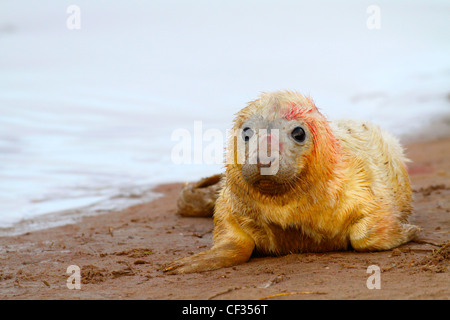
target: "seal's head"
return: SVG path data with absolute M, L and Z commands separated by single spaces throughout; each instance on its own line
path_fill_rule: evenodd
M 326 175 L 337 155 L 337 145 L 328 123 L 324 116 L 319 112 L 312 99 L 291 91 L 279 91 L 271 93 L 263 93 L 259 99 L 251 102 L 238 113 L 234 123 L 232 139 L 228 145 L 227 160 L 227 169 L 230 175 L 237 179 L 242 179 L 251 188 L 267 195 L 281 195 L 289 192 L 305 183 L 309 175 Z

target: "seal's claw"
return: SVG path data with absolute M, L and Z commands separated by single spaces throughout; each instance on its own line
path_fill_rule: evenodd
M 198 272 L 206 271 L 216 269 L 212 263 L 210 263 L 209 259 L 202 257 L 206 254 L 201 253 L 196 255 L 188 257 L 181 258 L 171 262 L 163 266 L 162 271 L 167 274 L 180 274 Z

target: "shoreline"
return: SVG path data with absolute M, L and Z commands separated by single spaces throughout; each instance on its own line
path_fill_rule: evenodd
M 67 210 L 51 212 L 42 214 L 26 219 L 19 220 L 8 227 L 0 227 L 0 238 L 2 237 L 17 236 L 36 231 L 44 230 L 56 227 L 79 223 L 84 217 L 95 216 L 125 210 L 133 206 L 150 202 L 155 200 L 162 196 L 162 194 L 152 191 L 159 186 L 157 185 L 153 185 L 140 195 L 127 199 L 127 203 L 125 204 L 121 201 L 120 196 L 113 196 L 107 199 L 86 206 L 73 208 Z M 110 209 L 113 203 L 115 205 L 114 209 Z
M 174 276 L 163 274 L 159 269 L 163 263 L 204 250 L 212 245 L 213 220 L 209 218 L 184 218 L 176 215 L 176 198 L 183 184 L 175 183 L 158 185 L 153 191 L 164 195 L 150 202 L 98 215 L 83 217 L 78 223 L 29 232 L 21 235 L 0 237 L 0 298 L 5 299 L 254 299 L 276 295 L 281 299 L 450 299 L 448 246 L 450 236 L 450 137 L 429 141 L 406 144 L 406 154 L 412 161 L 408 166 L 414 191 L 414 213 L 409 220 L 423 229 L 419 240 L 389 251 L 372 253 L 336 252 L 321 254 L 292 254 L 280 257 L 254 257 L 247 263 L 235 267 L 197 274 Z M 382 290 L 370 290 L 366 288 L 367 268 L 372 264 L 381 268 Z M 71 264 L 81 268 L 81 290 L 69 290 L 66 285 L 69 275 L 66 270 Z M 307 295 L 278 295 L 284 293 L 301 291 L 312 293 Z

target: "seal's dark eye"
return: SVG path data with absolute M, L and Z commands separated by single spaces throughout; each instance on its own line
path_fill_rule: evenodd
M 254 133 L 253 130 L 248 127 L 244 128 L 243 131 L 242 136 L 244 141 L 249 141 L 251 137 L 252 137 Z
M 306 137 L 306 135 L 304 129 L 300 127 L 296 127 L 292 132 L 291 134 L 294 139 L 298 142 L 304 142 Z

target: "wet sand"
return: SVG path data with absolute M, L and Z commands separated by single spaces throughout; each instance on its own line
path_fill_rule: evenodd
M 450 137 L 427 142 L 414 143 L 407 146 L 407 156 L 414 161 L 408 165 L 414 190 L 414 213 L 409 220 L 423 229 L 420 239 L 393 250 L 373 253 L 339 252 L 315 254 L 292 254 L 280 257 L 256 257 L 242 265 L 199 274 L 177 275 L 166 275 L 159 270 L 162 264 L 211 247 L 213 223 L 211 218 L 184 218 L 176 215 L 176 198 L 183 184 L 160 185 L 155 191 L 162 193 L 162 197 L 152 202 L 132 207 L 122 211 L 84 218 L 78 223 L 20 235 L 0 238 L 0 299 L 290 299 L 450 299 L 449 252 L 450 226 Z M 67 268 L 71 265 L 79 266 L 81 271 L 81 289 L 67 289 Z M 366 271 L 370 265 L 379 266 L 381 289 L 368 289 L 367 280 L 371 274 Z

